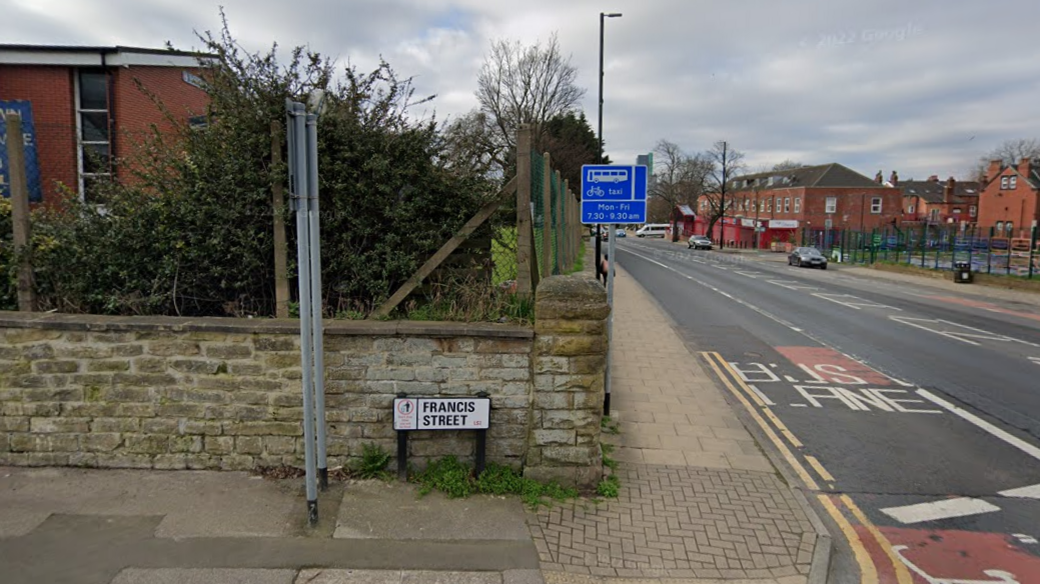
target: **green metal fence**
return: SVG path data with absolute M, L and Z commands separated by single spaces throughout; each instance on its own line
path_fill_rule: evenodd
M 964 228 L 953 225 L 924 225 L 889 226 L 868 231 L 804 229 L 801 234 L 801 245 L 817 247 L 834 261 L 859 264 L 871 264 L 877 262 L 892 262 L 939 270 L 952 270 L 956 263 L 967 262 L 973 272 L 1014 276 L 1031 279 L 1040 275 L 1040 229 L 1033 227 L 1027 232 L 1008 233 L 994 229 Z

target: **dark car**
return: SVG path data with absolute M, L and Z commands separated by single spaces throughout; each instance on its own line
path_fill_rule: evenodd
M 688 249 L 704 249 L 709 250 L 713 249 L 713 244 L 711 240 L 705 236 L 694 235 L 689 238 L 688 243 Z
M 788 264 L 803 267 L 814 267 L 822 269 L 827 269 L 827 259 L 820 251 L 812 247 L 798 247 L 793 250 L 788 259 Z

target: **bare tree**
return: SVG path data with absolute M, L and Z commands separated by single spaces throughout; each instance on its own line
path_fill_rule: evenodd
M 520 124 L 535 125 L 536 147 L 540 147 L 541 129 L 547 121 L 555 116 L 575 110 L 586 90 L 576 86 L 577 68 L 571 64 L 570 57 L 562 54 L 555 32 L 544 46 L 540 43 L 525 47 L 518 41 L 497 40 L 492 43 L 478 76 L 477 99 L 495 138 L 495 150 L 489 154 L 502 168 L 506 167 L 508 153 L 515 148 L 515 133 Z
M 710 166 L 701 154 L 691 156 L 675 143 L 661 139 L 654 148 L 654 182 L 650 195 L 654 201 L 660 201 L 652 206 L 659 219 L 668 218 L 673 224 L 673 240 L 678 237 L 674 214 L 675 207 L 682 204 L 695 206 L 697 200 L 703 192 Z
M 731 189 L 729 182 L 746 168 L 743 161 L 745 156 L 741 151 L 730 148 L 726 141 L 717 141 L 703 156 L 710 166 L 705 192 L 705 198 L 708 203 L 709 218 L 708 233 L 711 234 L 716 223 L 725 216 L 727 212 L 736 207 L 732 198 L 727 196 L 727 189 Z
M 771 170 L 774 171 L 783 171 L 792 170 L 800 168 L 806 167 L 807 165 L 803 163 L 794 161 L 790 159 L 786 159 L 781 162 L 774 165 Z
M 474 110 L 445 122 L 441 127 L 439 134 L 443 147 L 439 161 L 441 166 L 453 172 L 491 178 L 500 178 L 495 175 L 500 169 L 493 155 L 496 149 L 496 139 L 486 114 L 478 110 Z
M 985 180 L 990 161 L 1001 160 L 1004 165 L 1016 165 L 1024 158 L 1036 159 L 1040 157 L 1040 139 L 1011 139 L 1005 141 L 980 158 L 976 164 L 969 171 L 971 180 Z

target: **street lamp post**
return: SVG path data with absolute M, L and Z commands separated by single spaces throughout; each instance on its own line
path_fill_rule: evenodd
M 604 54 L 604 28 L 605 18 L 621 17 L 622 13 L 604 13 L 600 12 L 599 43 L 599 76 L 598 115 L 597 138 L 598 144 L 597 163 L 602 164 L 604 159 L 603 154 L 602 121 L 603 117 L 603 104 Z M 600 226 L 597 224 L 596 231 L 595 247 L 596 267 L 597 276 L 601 275 L 602 239 Z M 607 274 L 602 274 L 605 279 Z
M 605 18 L 621 17 L 622 13 L 604 13 L 600 12 L 599 73 L 598 128 L 598 163 L 603 164 L 603 148 L 602 125 L 603 114 L 604 44 L 604 28 Z M 604 383 L 604 415 L 610 415 L 611 377 L 610 372 L 612 351 L 610 347 L 612 334 L 613 310 L 611 310 L 607 324 L 607 334 L 608 346 L 606 360 L 606 369 Z M 613 298 L 613 282 L 614 268 L 616 261 L 615 238 L 616 240 L 615 226 L 611 223 L 609 234 L 609 244 L 608 271 L 604 276 L 607 286 L 608 303 L 612 306 Z M 600 264 L 601 237 L 597 228 L 597 265 Z

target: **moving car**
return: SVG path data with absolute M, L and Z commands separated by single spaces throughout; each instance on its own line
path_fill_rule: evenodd
M 827 269 L 827 259 L 818 249 L 811 247 L 798 247 L 793 250 L 788 259 L 788 264 L 803 267 L 817 267 L 821 269 Z
M 669 226 L 668 224 L 646 224 L 637 230 L 636 233 L 637 237 L 665 237 L 666 231 Z
M 615 234 L 617 238 L 623 238 L 627 237 L 627 232 L 623 229 L 617 229 Z
M 688 241 L 688 249 L 704 249 L 709 250 L 713 249 L 713 244 L 711 240 L 705 236 L 699 235 L 692 235 Z

